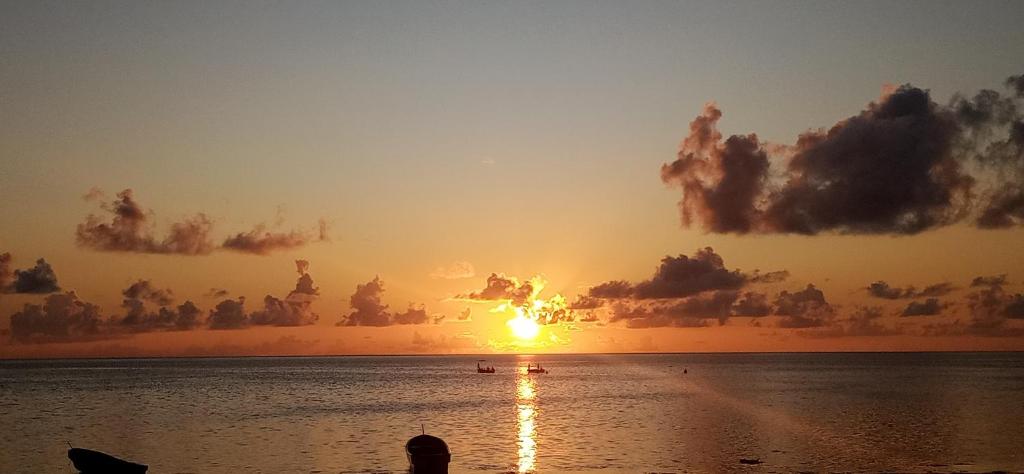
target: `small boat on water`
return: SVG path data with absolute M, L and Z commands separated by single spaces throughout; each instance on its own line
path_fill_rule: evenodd
M 544 374 L 549 372 L 541 366 L 539 362 L 536 367 L 533 367 L 532 364 L 528 363 L 527 369 L 527 373 L 530 374 Z
M 147 472 L 148 466 L 119 459 L 115 457 L 102 452 L 81 448 L 75 448 L 73 447 L 68 450 L 68 456 L 75 468 L 82 474 L 143 474 Z
M 446 443 L 441 439 L 432 435 L 421 434 L 410 439 L 406 444 L 406 454 L 410 465 L 409 470 L 410 474 L 447 474 L 451 457 L 451 453 Z
M 493 366 L 483 367 L 481 366 L 479 362 L 477 362 L 477 373 L 489 373 L 487 374 L 495 373 L 495 370 Z

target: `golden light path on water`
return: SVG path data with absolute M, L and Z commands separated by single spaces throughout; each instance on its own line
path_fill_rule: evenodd
M 537 414 L 536 397 L 536 387 L 535 382 L 531 375 L 522 370 L 517 369 L 517 384 L 516 401 L 518 436 L 518 472 L 523 473 L 534 472 L 536 468 L 536 418 Z

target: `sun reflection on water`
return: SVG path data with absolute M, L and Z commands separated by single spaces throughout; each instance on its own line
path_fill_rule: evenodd
M 517 375 L 517 387 L 516 400 L 518 435 L 518 472 L 523 473 L 534 472 L 536 468 L 536 428 L 535 424 L 537 412 L 536 399 L 536 387 L 534 379 L 528 373 L 520 372 Z

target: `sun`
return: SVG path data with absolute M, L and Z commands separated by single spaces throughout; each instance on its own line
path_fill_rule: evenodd
M 508 321 L 507 324 L 515 337 L 524 340 L 533 340 L 539 335 L 540 327 L 538 323 L 522 315 L 517 315 L 516 317 Z

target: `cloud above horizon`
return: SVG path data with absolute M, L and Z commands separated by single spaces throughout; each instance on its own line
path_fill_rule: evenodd
M 424 306 L 411 304 L 405 311 L 398 313 L 390 311 L 389 306 L 382 303 L 381 297 L 384 292 L 383 283 L 379 277 L 375 278 L 367 283 L 357 285 L 356 289 L 349 299 L 349 303 L 352 311 L 342 317 L 336 326 L 363 326 L 382 327 L 396 325 L 427 324 L 430 318 Z
M 509 301 L 516 305 L 521 305 L 534 295 L 538 289 L 533 279 L 521 282 L 516 278 L 497 273 L 491 273 L 486 280 L 486 286 L 480 290 L 457 295 L 452 299 L 476 302 L 503 301 Z
M 92 213 L 76 228 L 76 240 L 79 246 L 101 251 L 191 255 L 205 255 L 210 253 L 214 247 L 209 237 L 214 223 L 203 213 L 199 213 L 182 221 L 173 223 L 167 235 L 161 239 L 154 237 L 152 226 L 149 220 L 152 213 L 144 210 L 135 200 L 132 189 L 126 189 L 118 193 L 114 201 L 101 203 L 101 209 L 113 216 L 109 222 Z M 92 200 L 103 196 L 91 192 L 85 196 L 87 200 Z
M 679 205 L 683 227 L 700 227 L 712 233 L 879 234 L 913 234 L 955 223 L 972 214 L 977 228 L 1004 228 L 1024 223 L 1024 122 L 1020 105 L 1019 75 L 1005 83 L 1014 90 L 1008 97 L 987 89 L 969 99 L 957 95 L 947 106 L 934 103 L 928 91 L 906 84 L 890 91 L 858 113 L 825 130 L 803 132 L 794 145 L 778 146 L 761 141 L 755 134 L 730 136 L 724 140 L 716 125 L 723 114 L 713 102 L 706 105 L 702 113 L 691 122 L 689 135 L 683 140 L 677 159 L 661 166 L 662 181 L 680 187 L 684 193 Z M 783 163 L 771 160 L 768 154 L 780 152 L 787 157 Z
M 252 326 L 265 326 L 288 327 L 312 325 L 319 321 L 319 315 L 312 311 L 312 303 L 320 297 L 320 289 L 314 285 L 312 277 L 308 272 L 310 265 L 308 260 L 295 260 L 296 271 L 299 275 L 293 290 L 283 299 L 268 294 L 264 296 L 262 308 L 247 314 L 244 306 L 246 299 L 242 297 L 235 299 L 226 299 L 218 303 L 210 313 L 208 322 L 210 329 L 240 329 Z
M 13 341 L 23 343 L 65 342 L 101 338 L 100 326 L 103 322 L 98 306 L 81 300 L 74 292 L 56 293 L 47 296 L 42 304 L 25 304 L 22 310 L 10 315 L 10 336 Z
M 900 287 L 892 287 L 887 282 L 879 280 L 869 285 L 866 289 L 870 296 L 878 298 L 891 300 L 902 299 L 945 296 L 957 288 L 949 282 L 943 282 L 927 286 L 921 290 L 917 290 L 914 286 Z
M 651 278 L 634 284 L 624 280 L 613 280 L 591 287 L 586 295 L 576 300 L 596 310 L 605 299 L 612 302 L 609 322 L 625 321 L 628 327 L 706 327 L 709 321 L 716 321 L 723 326 L 732 316 L 761 317 L 771 315 L 773 306 L 769 302 L 766 294 L 755 291 L 741 291 L 749 285 L 780 283 L 789 277 L 789 272 L 784 270 L 763 273 L 758 271 L 748 274 L 736 269 L 727 269 L 723 258 L 709 246 L 696 251 L 693 255 L 665 256 Z M 787 316 L 800 306 L 793 302 L 794 296 L 784 291 L 775 305 L 777 315 L 781 303 Z
M 0 258 L 0 293 L 37 294 L 55 293 L 60 290 L 56 274 L 51 265 L 42 258 L 37 259 L 35 265 L 31 268 L 23 270 L 12 270 L 11 263 L 13 259 L 10 253 L 1 253 Z
M 265 256 L 277 251 L 296 249 L 313 242 L 324 242 L 329 241 L 328 231 L 326 221 L 320 219 L 316 232 L 295 230 L 280 232 L 269 231 L 265 224 L 259 224 L 249 231 L 237 233 L 225 239 L 222 244 L 221 248 L 238 252 Z
M 297 249 L 315 241 L 329 241 L 327 222 L 323 219 L 319 220 L 317 229 L 313 231 L 270 231 L 265 224 L 259 224 L 249 231 L 236 233 L 226 238 L 219 247 L 212 240 L 213 221 L 204 213 L 198 213 L 181 221 L 172 223 L 166 236 L 159 238 L 154 235 L 153 211 L 146 210 L 135 200 L 133 190 L 129 188 L 121 191 L 113 201 L 100 203 L 101 209 L 112 217 L 108 220 L 91 213 L 76 227 L 76 242 L 81 247 L 101 251 L 135 253 L 188 255 L 188 256 L 207 255 L 218 249 L 222 249 L 263 256 L 281 250 Z M 93 188 L 82 197 L 87 201 L 96 201 L 104 199 L 105 195 L 99 188 Z

